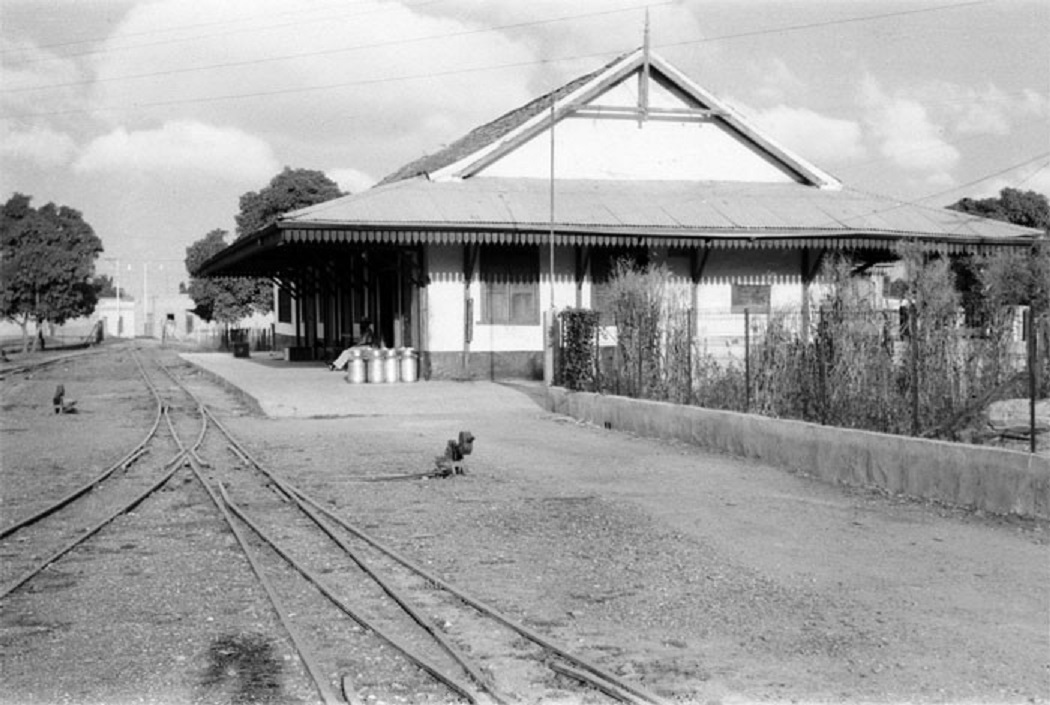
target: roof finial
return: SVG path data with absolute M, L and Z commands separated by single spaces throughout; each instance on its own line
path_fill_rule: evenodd
M 645 19 L 643 39 L 643 62 L 638 95 L 640 109 L 643 117 L 647 114 L 649 105 L 648 94 L 650 74 L 650 24 L 649 7 L 645 8 Z
M 643 40 L 643 46 L 646 62 L 648 59 L 650 48 L 650 19 L 649 8 L 646 6 L 645 12 L 645 16 Z

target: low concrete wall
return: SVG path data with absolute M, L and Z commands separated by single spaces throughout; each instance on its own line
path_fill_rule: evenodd
M 549 388 L 550 409 L 590 423 L 645 436 L 677 440 L 803 472 L 824 480 L 857 486 L 878 487 L 890 492 L 998 513 L 1050 519 L 1050 458 L 995 448 L 913 438 L 657 402 Z

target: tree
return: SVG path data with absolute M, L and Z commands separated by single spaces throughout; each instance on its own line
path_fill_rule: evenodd
M 1017 225 L 1044 230 L 1046 236 L 1036 241 L 1028 251 L 999 254 L 988 258 L 978 267 L 968 262 L 966 266 L 975 270 L 966 280 L 972 282 L 971 291 L 963 293 L 971 300 L 975 298 L 974 291 L 977 286 L 983 287 L 979 297 L 994 307 L 1006 305 L 1029 305 L 1037 317 L 1050 313 L 1050 203 L 1046 196 L 1033 191 L 1022 191 L 1005 187 L 998 198 L 975 199 L 965 198 L 947 207 L 954 210 L 1012 223 Z
M 100 274 L 92 279 L 92 285 L 96 292 L 98 298 L 115 298 L 119 297 L 122 301 L 126 300 L 133 301 L 134 297 L 129 294 L 126 288 L 122 288 L 118 291 L 114 282 L 113 278 L 108 275 Z
M 248 316 L 255 310 L 266 311 L 272 308 L 272 292 L 266 280 L 249 278 L 225 277 L 197 278 L 192 276 L 187 291 L 196 304 L 194 312 L 206 321 L 214 320 L 229 324 Z M 224 248 L 227 231 L 216 228 L 187 248 L 185 262 L 187 270 L 192 274 L 198 270 L 201 264 Z
M 274 177 L 266 188 L 243 194 L 240 199 L 240 213 L 236 216 L 238 240 L 276 221 L 279 216 L 289 211 L 326 201 L 344 195 L 337 184 L 320 171 L 285 167 L 283 171 Z M 191 278 L 188 292 L 197 304 L 197 313 L 206 320 L 218 320 L 229 323 L 250 314 L 254 310 L 267 313 L 273 309 L 273 288 L 268 280 L 259 278 L 213 278 L 206 280 Z M 224 247 L 225 231 L 215 230 L 187 249 L 187 269 L 192 275 L 203 262 Z
M 1033 191 L 1022 191 L 1011 188 L 1005 188 L 1000 191 L 999 198 L 972 199 L 964 198 L 949 206 L 950 209 L 1027 227 L 1045 230 L 1050 228 L 1050 204 L 1046 196 Z
M 4 205 L 0 214 L 0 280 L 3 284 L 0 311 L 4 318 L 19 324 L 22 330 L 24 352 L 29 349 L 30 339 L 28 328 L 30 322 L 35 322 L 38 339 L 45 323 L 60 324 L 71 318 L 92 314 L 99 297 L 92 281 L 95 260 L 103 250 L 101 241 L 76 209 L 49 203 L 38 209 L 31 207 L 31 196 L 15 193 Z
M 248 192 L 240 197 L 240 213 L 236 218 L 238 240 L 276 221 L 278 217 L 287 212 L 333 199 L 345 195 L 339 188 L 337 184 L 320 171 L 304 169 L 292 169 L 286 166 L 283 171 L 272 179 L 267 187 L 257 192 Z

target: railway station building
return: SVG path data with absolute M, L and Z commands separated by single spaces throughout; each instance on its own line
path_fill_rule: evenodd
M 404 166 L 370 189 L 286 214 L 277 222 L 235 242 L 205 263 L 199 275 L 268 277 L 276 284 L 276 338 L 292 359 L 330 359 L 360 336 L 362 319 L 370 320 L 384 346 L 418 350 L 423 378 L 542 377 L 547 314 L 570 306 L 600 309 L 614 263 L 625 256 L 639 263 L 664 263 L 690 297 L 693 312 L 743 316 L 743 310 L 807 309 L 820 265 L 828 253 L 843 252 L 864 268 L 892 261 L 902 239 L 945 254 L 1029 246 L 1037 231 L 939 208 L 928 207 L 858 192 L 761 133 L 742 115 L 644 46 L 476 129 L 439 151 Z M 718 334 L 697 326 L 697 336 Z

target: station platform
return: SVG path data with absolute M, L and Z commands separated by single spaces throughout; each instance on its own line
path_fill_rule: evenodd
M 350 384 L 345 372 L 332 371 L 322 362 L 289 362 L 276 354 L 258 353 L 251 357 L 239 358 L 227 353 L 209 353 L 180 353 L 181 358 L 222 382 L 235 388 L 252 400 L 266 416 L 274 418 L 324 418 L 350 416 L 397 416 L 446 415 L 492 404 L 504 409 L 518 405 L 534 411 L 546 396 L 544 383 L 510 379 L 506 382 L 470 381 L 429 381 Z

